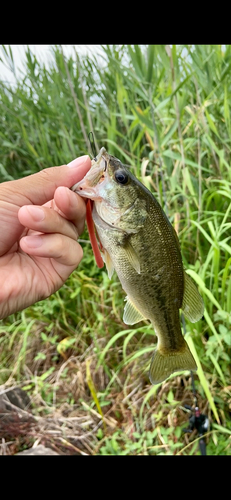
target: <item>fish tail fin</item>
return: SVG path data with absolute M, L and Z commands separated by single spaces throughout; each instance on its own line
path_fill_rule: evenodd
M 165 351 L 157 348 L 154 352 L 151 363 L 149 373 L 149 377 L 152 384 L 157 384 L 162 382 L 170 376 L 170 375 L 176 371 L 187 370 L 196 370 L 197 366 L 193 356 L 185 340 L 185 343 L 182 349 L 178 351 Z

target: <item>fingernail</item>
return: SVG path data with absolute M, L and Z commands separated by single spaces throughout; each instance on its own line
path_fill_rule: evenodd
M 75 168 L 79 166 L 80 165 L 85 163 L 89 157 L 88 155 L 84 155 L 75 159 L 69 163 L 67 164 L 69 168 Z
M 31 248 L 37 248 L 41 246 L 43 242 L 43 241 L 42 237 L 38 236 L 26 236 L 22 239 L 24 239 L 24 242 L 26 242 L 26 245 Z
M 44 210 L 40 208 L 35 206 L 29 205 L 28 207 L 27 205 L 27 210 L 34 221 L 38 222 L 44 220 L 45 216 Z

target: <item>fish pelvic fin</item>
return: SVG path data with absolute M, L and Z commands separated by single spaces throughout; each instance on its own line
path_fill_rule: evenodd
M 105 262 L 106 266 L 106 267 L 108 274 L 109 279 L 111 279 L 112 276 L 114 271 L 114 266 L 110 256 L 106 249 L 103 249 L 102 257 L 104 262 Z
M 152 384 L 157 384 L 162 382 L 166 379 L 173 373 L 177 371 L 188 370 L 197 370 L 197 366 L 193 356 L 185 340 L 183 347 L 178 351 L 171 351 L 163 350 L 160 348 L 155 350 L 152 359 L 149 372 L 149 377 Z
M 137 323 L 146 319 L 143 315 L 136 307 L 132 302 L 130 298 L 127 296 L 125 299 L 126 302 L 124 310 L 123 318 L 123 322 L 128 325 L 133 325 Z

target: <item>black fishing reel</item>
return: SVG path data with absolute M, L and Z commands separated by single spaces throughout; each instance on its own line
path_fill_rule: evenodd
M 204 434 L 208 431 L 209 427 L 209 420 L 207 416 L 201 413 L 197 405 L 193 408 L 192 407 L 188 405 L 184 405 L 185 408 L 191 411 L 191 414 L 189 418 L 189 427 L 182 430 L 186 433 L 189 433 L 196 429 L 198 433 L 200 438 L 199 441 L 199 447 L 201 454 L 202 455 L 206 455 L 206 444 L 204 439 L 203 438 Z

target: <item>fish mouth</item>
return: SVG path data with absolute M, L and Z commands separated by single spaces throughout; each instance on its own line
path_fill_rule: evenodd
M 92 200 L 100 199 L 101 197 L 99 196 L 97 187 L 105 180 L 105 174 L 107 170 L 109 159 L 110 161 L 110 155 L 106 151 L 106 150 L 103 146 L 96 158 L 92 160 L 92 165 L 90 169 L 82 180 L 72 186 L 71 189 L 72 190 L 83 197 L 89 198 Z

